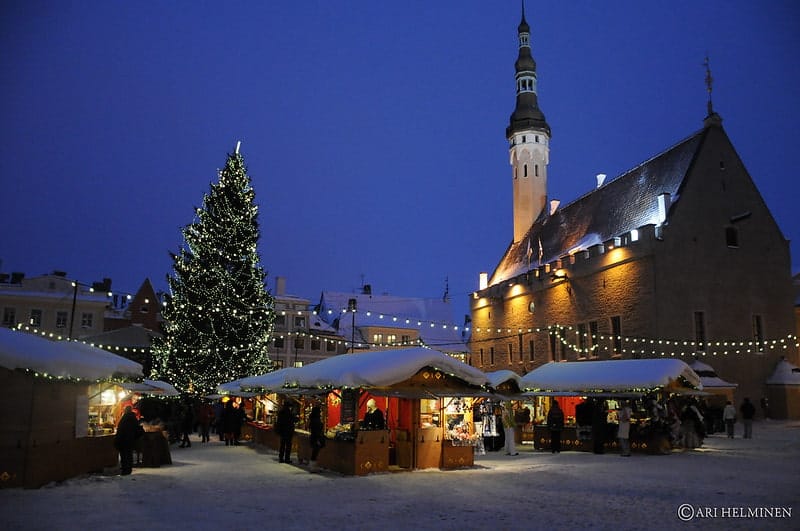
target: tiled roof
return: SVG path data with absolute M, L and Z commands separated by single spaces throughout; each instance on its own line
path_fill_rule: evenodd
M 596 245 L 640 227 L 658 222 L 658 196 L 663 193 L 670 193 L 672 205 L 678 200 L 681 186 L 707 131 L 703 129 L 669 149 L 595 189 L 553 213 L 544 212 L 519 242 L 511 244 L 492 275 L 490 285 L 512 278 L 538 266 L 541 244 L 541 263 L 545 264 L 571 253 Z

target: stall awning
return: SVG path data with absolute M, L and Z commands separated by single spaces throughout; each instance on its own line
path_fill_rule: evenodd
M 28 370 L 53 377 L 78 379 L 92 381 L 116 379 L 123 381 L 129 379 L 139 379 L 143 376 L 141 364 L 128 359 L 80 342 L 63 340 L 53 341 L 25 332 L 0 327 L 0 366 L 13 370 L 17 369 Z
M 540 367 L 522 377 L 520 386 L 525 393 L 564 392 L 584 395 L 607 392 L 622 393 L 641 393 L 668 386 L 688 386 L 695 389 L 702 389 L 700 378 L 684 361 L 673 359 L 638 359 L 577 362 L 551 362 Z

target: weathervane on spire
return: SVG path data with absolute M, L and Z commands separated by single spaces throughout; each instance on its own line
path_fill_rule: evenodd
M 710 63 L 709 58 L 707 53 L 704 62 L 706 72 L 705 79 L 706 87 L 708 94 L 708 98 L 707 107 L 709 116 L 713 114 L 712 97 L 712 90 L 713 78 L 711 74 Z

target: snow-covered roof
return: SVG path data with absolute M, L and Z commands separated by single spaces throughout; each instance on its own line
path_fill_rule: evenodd
M 502 384 L 510 381 L 515 383 L 521 390 L 521 376 L 515 372 L 510 370 L 505 369 L 492 372 L 489 372 L 485 374 L 492 388 L 496 388 Z
M 439 351 L 420 347 L 416 348 L 376 351 L 338 355 L 298 368 L 289 368 L 259 376 L 243 379 L 238 382 L 239 388 L 248 389 L 262 388 L 268 390 L 278 390 L 283 381 L 284 390 L 291 389 L 385 388 L 404 381 L 410 378 L 428 366 L 453 376 L 473 386 L 487 386 L 489 381 L 483 372 Z M 221 391 L 227 390 L 232 383 L 219 386 Z
M 371 338 L 359 338 L 361 329 L 367 327 L 385 327 L 418 331 L 419 336 L 427 346 L 443 351 L 454 352 L 468 352 L 469 349 L 461 333 L 461 327 L 455 330 L 452 306 L 448 300 L 439 299 L 404 297 L 358 293 L 334 292 L 327 291 L 322 293 L 319 309 L 319 317 L 331 324 L 338 319 L 338 333 L 343 337 L 348 338 L 352 337 L 353 318 L 351 313 L 346 312 L 349 299 L 356 299 L 357 308 L 355 323 L 357 342 L 368 343 Z
M 673 204 L 679 202 L 679 193 L 684 180 L 705 135 L 704 129 L 669 149 L 560 208 L 550 215 L 546 211 L 535 221 L 524 237 L 509 246 L 489 280 L 490 286 L 515 277 L 537 267 L 567 255 L 583 250 L 635 229 L 660 222 L 657 198 L 660 194 L 669 193 Z
M 259 375 L 242 378 L 222 384 L 218 385 L 218 392 L 225 394 L 232 394 L 236 395 L 242 391 L 246 391 L 256 389 L 265 392 L 271 392 L 280 391 L 285 388 L 296 385 L 296 379 L 292 376 L 301 368 L 289 367 Z
M 525 391 L 581 392 L 592 391 L 612 391 L 619 392 L 648 390 L 666 386 L 680 377 L 684 378 L 688 384 L 698 389 L 702 389 L 700 378 L 685 362 L 675 359 L 636 359 L 577 362 L 551 362 L 536 369 L 522 377 L 520 387 Z
M 53 341 L 31 334 L 0 327 L 0 365 L 9 369 L 23 369 L 60 378 L 71 378 L 94 381 L 115 378 L 126 379 L 143 377 L 142 366 L 134 361 L 82 343 L 73 341 Z
M 130 382 L 122 383 L 121 387 L 131 392 L 148 395 L 171 396 L 177 396 L 180 394 L 175 387 L 168 383 L 167 382 L 144 379 L 142 383 L 136 382 Z
M 772 375 L 767 379 L 766 384 L 771 385 L 783 385 L 792 386 L 796 385 L 800 386 L 800 368 L 784 359 L 782 359 L 777 365 Z
M 719 389 L 733 389 L 739 386 L 737 384 L 728 382 L 720 378 L 712 367 L 698 360 L 695 360 L 688 365 L 691 367 L 700 378 L 703 388 L 706 389 L 712 388 Z

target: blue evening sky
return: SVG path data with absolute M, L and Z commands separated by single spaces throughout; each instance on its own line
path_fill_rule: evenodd
M 322 290 L 351 291 L 368 282 L 376 293 L 441 298 L 447 277 L 458 325 L 482 270 L 491 273 L 512 237 L 511 186 L 505 130 L 513 106 L 520 1 L 327 1 L 285 2 L 235 1 L 5 0 L 0 7 L 0 120 L 0 211 L 4 223 L 0 243 L 0 272 L 23 271 L 28 277 L 59 269 L 86 284 L 110 276 L 115 291 L 134 292 L 146 276 L 161 290 L 171 269 L 169 254 L 182 244 L 181 227 L 187 224 L 238 139 L 256 190 L 262 234 L 259 250 L 273 290 L 275 276 L 286 276 L 288 292 L 317 301 Z M 800 4 L 792 1 L 599 1 L 543 2 L 527 0 L 526 10 L 538 72 L 540 105 L 552 129 L 549 195 L 565 204 L 593 188 L 597 172 L 613 178 L 701 129 L 706 109 L 703 58 L 710 55 L 715 110 L 783 232 L 792 241 L 793 271 L 800 269 L 800 224 L 796 210 L 800 182 L 790 158 L 798 153 Z

